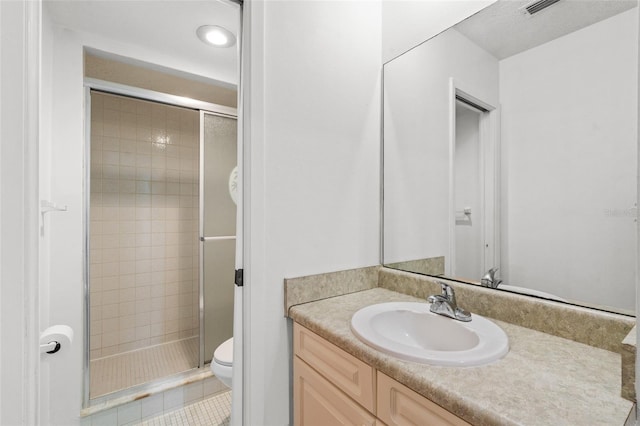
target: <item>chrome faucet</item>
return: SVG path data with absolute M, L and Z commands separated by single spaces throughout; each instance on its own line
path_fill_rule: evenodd
M 496 289 L 502 282 L 503 281 L 495 276 L 495 275 L 499 268 L 495 267 L 490 269 L 489 269 L 481 279 L 481 285 L 487 287 Z
M 431 312 L 449 317 L 460 321 L 467 322 L 471 321 L 471 314 L 467 311 L 457 306 L 454 290 L 448 284 L 438 281 L 442 290 L 442 295 L 432 295 L 427 298 L 427 302 L 431 303 L 430 310 Z

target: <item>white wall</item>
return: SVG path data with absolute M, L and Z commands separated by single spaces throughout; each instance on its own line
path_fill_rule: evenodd
M 503 185 L 503 253 L 510 255 L 503 261 L 501 273 L 506 283 L 549 292 L 566 298 L 629 309 L 634 309 L 635 255 L 635 218 L 629 211 L 636 201 L 637 99 L 637 47 L 638 33 L 637 10 L 633 9 L 551 42 L 501 61 L 500 66 L 500 93 L 502 107 Z
M 498 105 L 498 61 L 452 28 L 384 66 L 385 87 L 384 104 L 384 197 L 384 262 L 388 263 L 449 255 L 449 228 L 450 132 L 451 78 L 471 95 L 491 105 Z M 450 260 L 447 256 L 445 269 L 449 272 Z
M 283 313 L 283 278 L 374 265 L 379 263 L 379 159 L 381 40 L 379 1 L 305 2 L 293 1 L 245 2 L 252 15 L 251 99 L 248 107 L 251 115 L 250 168 L 249 238 L 245 263 L 248 281 L 245 287 L 250 319 L 245 325 L 249 338 L 245 347 L 250 384 L 245 390 L 246 424 L 281 425 L 290 423 L 290 370 L 291 358 L 290 331 Z

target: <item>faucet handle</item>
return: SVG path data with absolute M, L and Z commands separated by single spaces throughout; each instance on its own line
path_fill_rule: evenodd
M 429 311 L 465 322 L 471 321 L 471 314 L 467 311 L 457 306 L 457 304 L 454 289 L 448 284 L 441 281 L 435 281 L 441 286 L 442 294 L 429 296 L 426 300 L 432 304 Z
M 427 297 L 427 302 L 432 303 L 440 302 L 445 301 L 450 303 L 452 299 L 455 300 L 455 296 L 453 293 L 453 289 L 447 284 L 440 281 L 435 282 L 441 286 L 441 295 L 431 295 Z
M 482 277 L 480 281 L 481 285 L 487 287 L 492 288 L 496 288 L 503 281 L 495 276 L 499 268 L 497 267 L 493 267 L 488 270 Z
M 437 281 L 438 285 L 439 283 L 441 287 L 442 297 L 443 297 L 452 302 L 455 303 L 455 295 L 454 291 L 452 287 L 446 283 L 439 281 Z

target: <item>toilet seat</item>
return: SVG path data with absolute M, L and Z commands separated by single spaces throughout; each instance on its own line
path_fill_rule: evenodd
M 227 340 L 217 347 L 214 352 L 213 359 L 214 362 L 223 366 L 227 366 L 231 367 L 233 363 L 233 337 Z

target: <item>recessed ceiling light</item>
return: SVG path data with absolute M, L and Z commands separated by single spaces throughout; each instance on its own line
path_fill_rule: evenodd
M 234 34 L 225 28 L 213 25 L 205 25 L 199 27 L 196 32 L 200 40 L 207 44 L 217 47 L 230 47 L 234 45 L 236 41 L 236 38 Z

